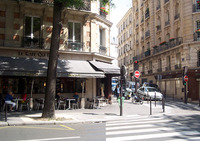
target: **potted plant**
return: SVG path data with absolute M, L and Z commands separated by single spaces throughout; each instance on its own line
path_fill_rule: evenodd
M 102 7 L 101 6 L 100 11 L 106 14 L 107 16 L 108 12 L 105 8 L 106 7 Z
M 162 45 L 166 44 L 166 41 L 164 41 L 159 44 Z
M 199 33 L 200 33 L 200 29 L 198 29 L 194 32 Z
M 174 38 L 170 38 L 169 41 L 174 41 L 176 39 Z
M 197 3 L 198 6 L 200 6 L 200 0 L 198 0 Z

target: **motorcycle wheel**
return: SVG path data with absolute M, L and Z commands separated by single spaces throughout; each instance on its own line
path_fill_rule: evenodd
M 141 106 L 143 103 L 143 101 L 140 101 Z

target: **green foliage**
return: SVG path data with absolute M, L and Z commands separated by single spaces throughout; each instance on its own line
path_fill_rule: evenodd
M 54 3 L 58 3 L 63 4 L 67 7 L 75 6 L 73 7 L 77 8 L 80 8 L 84 6 L 84 0 L 54 0 Z

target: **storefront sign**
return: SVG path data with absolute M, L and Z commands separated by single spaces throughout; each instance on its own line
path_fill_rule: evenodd
M 18 55 L 21 56 L 29 57 L 33 57 L 36 58 L 34 57 L 39 58 L 48 58 L 49 57 L 49 53 L 45 52 L 38 52 L 24 51 L 18 51 Z

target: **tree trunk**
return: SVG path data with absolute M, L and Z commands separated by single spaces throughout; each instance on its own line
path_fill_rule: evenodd
M 47 86 L 45 96 L 45 100 L 44 107 L 42 115 L 43 118 L 55 118 L 55 102 L 56 84 L 56 77 L 57 67 L 58 53 L 60 41 L 60 32 L 62 28 L 61 20 L 61 16 L 63 8 L 64 8 L 64 4 L 60 2 L 54 1 L 53 18 L 53 30 L 51 40 L 51 44 L 49 58 L 48 64 L 47 79 Z

